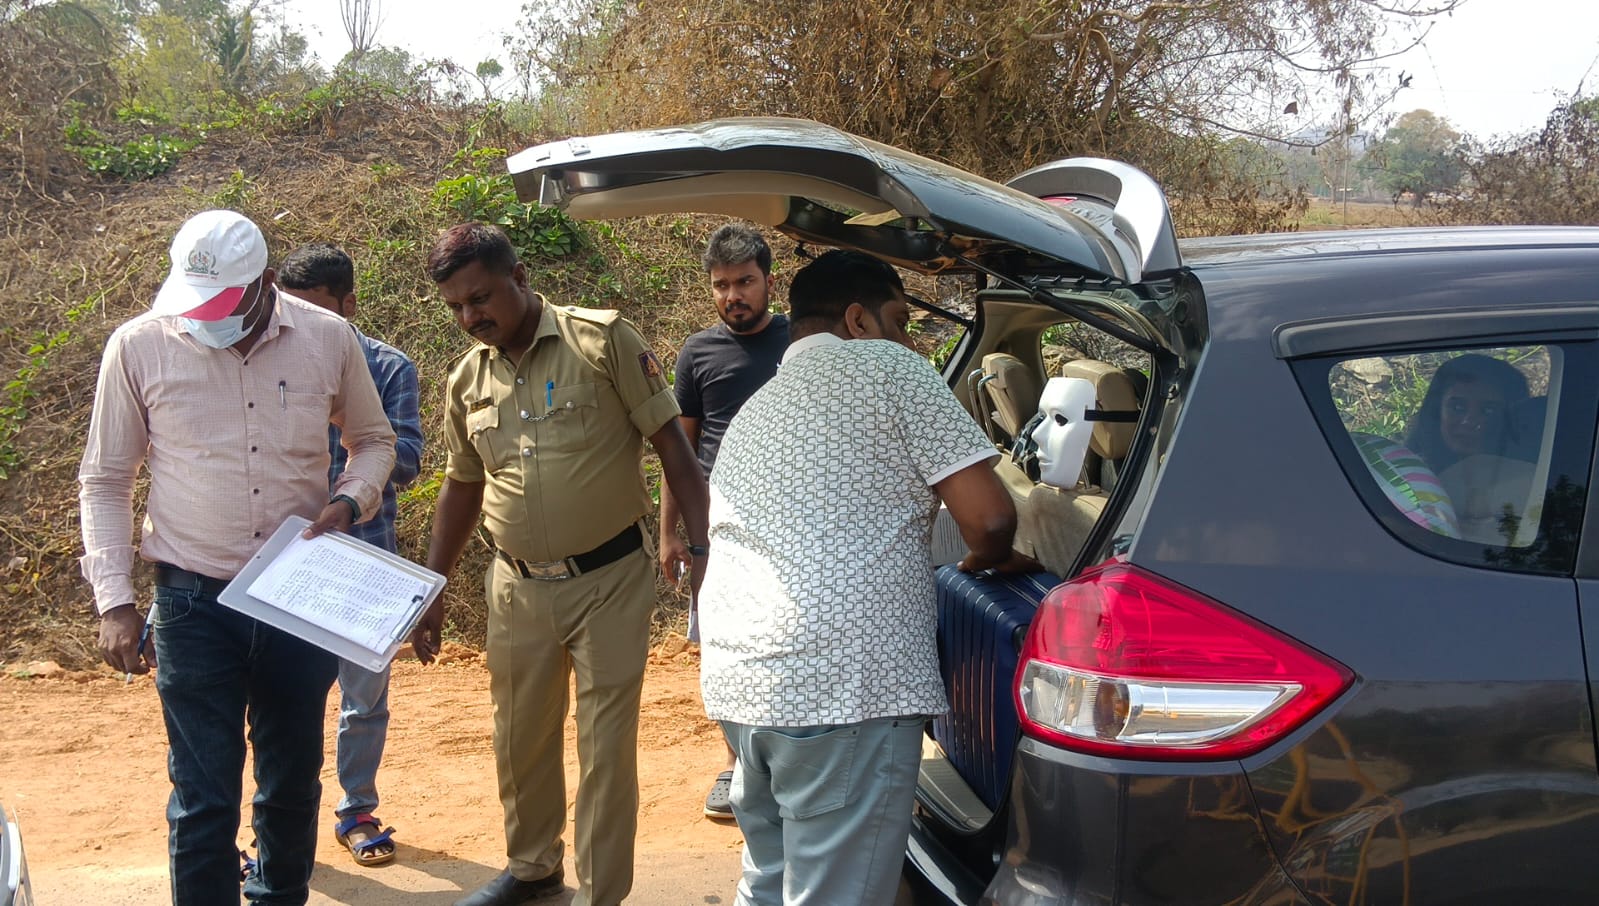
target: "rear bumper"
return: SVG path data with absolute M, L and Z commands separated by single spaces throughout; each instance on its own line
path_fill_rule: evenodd
M 940 905 L 961 906 L 978 903 L 982 896 L 986 878 L 980 877 L 932 832 L 922 815 L 913 816 L 911 833 L 907 846 L 905 877 L 910 883 L 918 906 Z
M 1065 752 L 1027 738 L 1020 743 L 1006 810 L 1005 845 L 997 869 L 961 863 L 924 824 L 914 827 L 908 868 L 917 884 L 942 891 L 928 901 L 999 906 L 1203 906 L 1213 904 L 1288 906 L 1307 902 L 1284 874 L 1271 849 L 1241 765 L 1235 762 L 1200 765 L 1122 762 Z M 971 893 L 985 872 L 992 875 L 979 895 Z

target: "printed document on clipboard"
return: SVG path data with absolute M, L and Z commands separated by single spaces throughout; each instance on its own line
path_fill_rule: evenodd
M 439 595 L 446 578 L 378 547 L 340 533 L 329 533 L 307 541 L 301 534 L 311 521 L 291 514 L 218 597 L 219 602 L 377 673 L 386 667 L 428 605 Z

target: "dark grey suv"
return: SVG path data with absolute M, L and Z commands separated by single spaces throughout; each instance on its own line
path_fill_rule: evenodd
M 1440 229 L 1176 240 L 1160 189 L 1138 170 L 1103 160 L 1066 160 L 1022 174 L 1004 186 L 808 121 L 737 120 L 539 145 L 510 161 L 520 192 L 588 218 L 695 210 L 754 219 L 807 244 L 863 249 L 907 270 L 946 278 L 926 307 L 959 331 L 944 367 L 953 389 L 1006 454 L 997 467 L 1022 517 L 1017 543 L 1050 571 L 1025 578 L 972 577 L 939 567 L 940 650 L 952 706 L 928 736 L 907 867 L 907 897 L 928 902 L 1022 904 L 1567 903 L 1599 901 L 1599 772 L 1586 630 L 1599 634 L 1599 532 L 1586 532 L 1599 410 L 1599 229 Z M 1040 404 L 1063 377 L 1092 385 L 1092 436 L 1080 470 L 1048 482 L 1033 450 Z

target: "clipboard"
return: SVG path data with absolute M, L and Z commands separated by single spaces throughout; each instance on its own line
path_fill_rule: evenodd
M 296 612 L 293 601 L 276 604 L 253 596 L 248 591 L 311 522 L 302 516 L 290 515 L 218 596 L 219 603 L 304 640 L 375 673 L 386 668 L 427 607 L 436 599 L 446 583 L 445 577 L 379 547 L 342 533 L 330 532 L 315 540 L 338 545 L 338 553 L 374 563 L 425 585 L 423 593 L 414 596 L 368 635 L 376 638 L 369 644 Z

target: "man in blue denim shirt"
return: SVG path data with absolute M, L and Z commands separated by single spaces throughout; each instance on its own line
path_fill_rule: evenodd
M 392 861 L 395 852 L 390 833 L 373 814 L 378 804 L 375 778 L 386 738 L 389 715 L 387 700 L 390 670 L 374 673 L 342 659 L 339 666 L 341 702 L 337 741 L 337 775 L 345 794 L 336 809 L 335 833 L 358 864 L 370 866 Z M 419 382 L 415 366 L 402 351 L 355 331 L 396 438 L 394 470 L 384 487 L 380 512 L 370 520 L 353 526 L 349 534 L 389 551 L 397 551 L 396 518 L 396 489 L 406 486 L 418 476 L 423 441 L 419 412 Z M 308 244 L 291 253 L 278 271 L 278 283 L 299 297 L 349 319 L 354 316 L 356 304 L 353 263 L 345 252 L 328 244 Z M 329 426 L 330 487 L 345 467 L 346 457 L 337 428 Z

